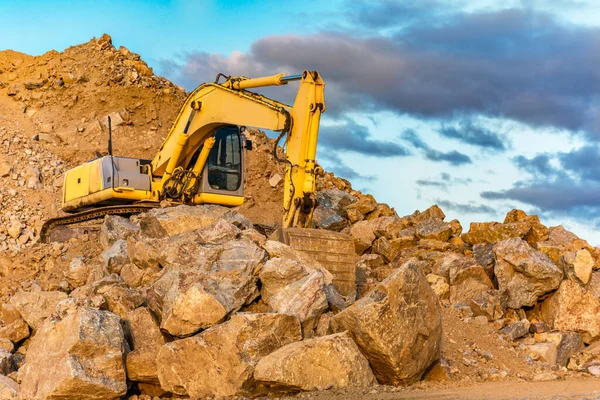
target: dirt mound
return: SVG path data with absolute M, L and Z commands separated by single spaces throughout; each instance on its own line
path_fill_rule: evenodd
M 136 54 L 123 47 L 116 49 L 112 44 L 110 36 L 105 35 L 84 44 L 71 47 L 62 52 L 50 51 L 40 56 L 33 57 L 11 51 L 0 51 L 0 97 L 4 103 L 12 99 L 13 115 L 19 113 L 24 114 L 16 120 L 29 120 L 35 129 L 32 134 L 40 134 L 40 140 L 48 143 L 54 153 L 68 163 L 77 164 L 94 157 L 96 151 L 105 152 L 107 139 L 106 116 L 112 114 L 114 127 L 114 147 L 116 153 L 146 158 L 152 156 L 164 138 L 186 94 L 184 90 L 161 77 L 155 76 L 151 68 Z

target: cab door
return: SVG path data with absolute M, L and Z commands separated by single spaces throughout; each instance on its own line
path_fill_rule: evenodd
M 206 193 L 244 197 L 244 149 L 242 143 L 242 137 L 240 130 L 237 126 L 226 126 L 218 129 L 215 134 L 215 143 L 210 152 L 202 174 L 202 192 Z

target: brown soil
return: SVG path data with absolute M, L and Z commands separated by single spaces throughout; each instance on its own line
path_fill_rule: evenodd
M 334 400 L 338 399 L 357 400 L 400 400 L 404 399 L 451 400 L 477 400 L 481 399 L 500 400 L 516 399 L 529 400 L 540 399 L 569 400 L 600 399 L 600 380 L 596 378 L 580 378 L 563 381 L 545 382 L 491 382 L 472 384 L 456 384 L 449 387 L 440 388 L 428 386 L 404 388 L 386 391 L 379 391 L 371 389 L 358 390 L 353 392 L 340 393 L 332 392 L 308 393 L 296 396 L 298 398 L 308 398 L 317 400 Z

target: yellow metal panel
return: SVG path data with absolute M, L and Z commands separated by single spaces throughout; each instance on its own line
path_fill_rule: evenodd
M 90 163 L 87 163 L 74 168 L 66 172 L 64 180 L 64 192 L 63 203 L 66 203 L 75 199 L 85 196 L 89 194 L 89 187 Z
M 102 188 L 102 183 L 103 178 L 102 173 L 102 166 L 101 159 L 99 159 L 89 163 L 89 194 L 99 192 Z
M 193 197 L 193 204 L 215 204 L 234 207 L 243 205 L 244 200 L 244 196 L 235 196 L 218 194 L 208 193 L 202 193 Z
M 69 200 L 63 202 L 62 210 L 67 211 L 73 211 L 83 206 L 92 205 L 111 200 L 123 200 L 119 203 L 125 204 L 143 200 L 159 200 L 156 198 L 152 198 L 152 192 L 139 190 L 131 190 L 131 188 L 115 188 L 115 190 L 108 188 L 101 191 Z
M 246 89 L 260 87 L 280 85 L 282 84 L 281 79 L 285 74 L 281 73 L 273 76 L 266 77 L 256 78 L 244 80 L 238 82 L 234 82 L 233 85 L 234 89 Z
M 249 92 L 237 91 L 214 84 L 204 84 L 197 88 L 187 99 L 159 152 L 152 161 L 153 176 L 163 176 L 164 180 L 177 166 L 186 166 L 189 162 L 197 148 L 219 127 L 225 125 L 242 125 L 277 131 L 284 129 L 286 122 L 286 115 L 280 111 L 290 107 L 269 99 L 254 95 Z M 188 122 L 193 111 L 191 105 L 192 101 L 201 102 L 201 108 L 193 117 L 185 134 L 184 129 Z
M 291 171 L 289 165 L 286 171 L 286 178 L 284 184 L 284 208 L 288 213 L 288 219 L 290 219 L 293 200 L 307 194 L 313 194 L 315 190 L 315 175 L 316 153 L 321 112 L 325 112 L 324 93 L 324 83 L 318 73 L 305 70 L 291 113 L 293 123 L 291 132 L 288 136 L 286 144 L 286 152 L 287 158 L 294 167 Z

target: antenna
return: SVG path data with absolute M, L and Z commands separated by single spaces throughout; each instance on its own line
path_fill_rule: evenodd
M 113 153 L 112 142 L 112 135 L 111 118 L 112 117 L 108 116 L 108 129 L 109 133 L 108 146 L 108 153 L 112 158 Z

